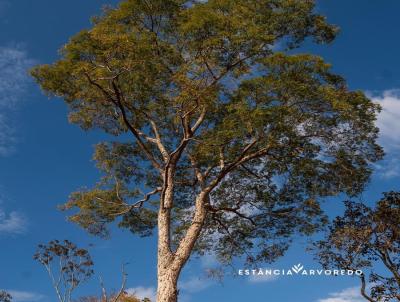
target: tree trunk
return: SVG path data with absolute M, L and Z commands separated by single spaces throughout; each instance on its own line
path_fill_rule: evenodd
M 205 203 L 208 199 L 208 192 L 202 192 L 196 197 L 195 208 L 196 208 L 192 223 L 183 239 L 181 241 L 176 251 L 173 253 L 170 246 L 171 208 L 173 197 L 172 185 L 166 190 L 164 198 L 162 200 L 158 218 L 158 249 L 157 280 L 158 284 L 157 289 L 157 302 L 177 302 L 178 296 L 177 282 L 181 271 L 189 258 L 196 241 L 200 233 L 206 216 Z
M 170 269 L 168 269 L 164 271 L 159 271 L 158 276 L 157 300 L 157 302 L 177 302 L 178 296 L 177 282 L 178 280 L 178 274 L 174 272 Z
M 178 294 L 177 289 L 177 282 L 179 274 L 172 266 L 174 258 L 174 256 L 170 249 L 169 244 L 169 229 L 166 224 L 169 218 L 169 214 L 161 210 L 162 213 L 159 218 L 159 240 L 158 244 L 157 269 L 158 270 L 157 275 L 157 302 L 176 302 Z

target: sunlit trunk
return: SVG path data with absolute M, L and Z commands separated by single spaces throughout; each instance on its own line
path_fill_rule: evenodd
M 171 214 L 169 204 L 170 206 L 173 197 L 171 188 L 165 192 L 164 198 L 162 200 L 158 218 L 158 245 L 157 280 L 158 284 L 157 289 L 157 302 L 176 302 L 178 298 L 178 293 L 177 284 L 180 273 L 185 265 L 200 234 L 206 215 L 204 204 L 208 197 L 208 193 L 201 192 L 196 199 L 196 208 L 192 223 L 184 237 L 179 244 L 178 248 L 174 253 L 171 251 L 170 240 Z
M 157 267 L 157 302 L 176 302 L 178 294 L 177 287 L 177 282 L 179 274 L 177 270 L 173 267 L 174 257 L 170 247 L 170 226 L 171 220 L 170 206 L 173 196 L 171 188 L 166 191 L 161 203 L 158 218 L 158 244 Z
M 176 302 L 178 297 L 177 282 L 178 278 L 178 274 L 172 270 L 170 269 L 166 269 L 168 270 L 163 270 L 158 272 L 158 281 L 157 298 L 157 302 Z

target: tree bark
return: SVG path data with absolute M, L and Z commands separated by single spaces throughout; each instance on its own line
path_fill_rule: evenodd
M 167 270 L 159 270 L 158 273 L 158 279 L 157 298 L 157 302 L 177 302 L 178 296 L 177 282 L 178 280 L 178 273 L 177 273 L 170 269 L 165 269 Z
M 167 207 L 160 207 L 158 222 L 158 268 L 157 280 L 158 284 L 157 291 L 157 302 L 177 302 L 178 296 L 178 291 L 177 284 L 180 273 L 189 258 L 193 248 L 200 234 L 206 215 L 205 204 L 208 200 L 208 192 L 201 192 L 196 199 L 195 207 L 195 211 L 192 223 L 183 239 L 180 243 L 175 253 L 171 251 L 170 240 L 170 232 L 171 214 L 169 205 L 171 204 L 173 196 L 171 186 L 166 192 L 164 200 Z
M 177 284 L 179 273 L 173 268 L 174 256 L 170 248 L 169 241 L 169 221 L 170 215 L 169 211 L 164 209 L 165 210 L 160 210 L 159 217 L 159 228 L 158 233 L 159 237 L 158 244 L 158 254 L 157 258 L 158 262 L 157 267 L 157 302 L 176 302 L 178 295 Z

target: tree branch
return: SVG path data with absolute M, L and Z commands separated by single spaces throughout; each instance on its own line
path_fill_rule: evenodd
M 257 225 L 255 221 L 252 218 L 245 215 L 239 212 L 240 208 L 240 207 L 233 208 L 225 207 L 221 207 L 217 208 L 210 206 L 212 205 L 207 205 L 207 210 L 208 210 L 215 213 L 222 211 L 229 212 L 233 213 L 240 217 L 249 221 L 255 226 Z
M 364 274 L 363 273 L 360 277 L 361 281 L 361 287 L 360 291 L 362 296 L 366 299 L 371 302 L 378 302 L 374 300 L 366 293 L 366 282 Z
M 150 198 L 151 196 L 161 192 L 162 188 L 161 187 L 157 187 L 157 188 L 150 192 L 144 195 L 144 198 L 138 201 L 131 205 L 129 205 L 125 204 L 126 207 L 127 208 L 122 211 L 117 213 L 113 213 L 112 216 L 119 216 L 127 213 L 131 211 L 136 208 L 141 208 L 145 202 L 147 202 Z
M 176 269 L 181 269 L 188 259 L 201 231 L 206 217 L 207 212 L 205 206 L 209 199 L 209 193 L 202 191 L 196 198 L 195 206 L 195 210 L 194 217 L 191 224 L 188 229 L 184 237 L 180 242 L 176 251 L 175 256 L 173 263 L 173 267 Z
M 126 266 L 122 265 L 122 282 L 121 287 L 118 293 L 113 300 L 113 302 L 119 302 L 119 300 L 121 297 L 125 292 L 126 281 L 127 273 L 125 271 L 125 267 Z
M 161 166 L 155 158 L 151 151 L 150 151 L 142 140 L 138 130 L 134 128 L 132 124 L 129 121 L 127 116 L 126 111 L 122 103 L 121 95 L 113 79 L 111 82 L 116 98 L 113 98 L 113 96 L 99 84 L 91 79 L 90 75 L 86 71 L 85 75 L 88 80 L 90 84 L 96 87 L 103 93 L 105 97 L 118 107 L 121 112 L 124 123 L 136 139 L 140 147 L 155 168 L 161 172 L 162 170 Z
M 162 172 L 162 170 L 161 166 L 155 158 L 151 151 L 149 150 L 142 140 L 139 133 L 138 132 L 132 125 L 128 120 L 125 108 L 122 103 L 121 96 L 119 90 L 113 80 L 112 85 L 115 91 L 117 97 L 116 104 L 120 110 L 123 118 L 123 120 L 126 125 L 131 132 L 135 137 L 137 140 L 139 145 L 145 154 L 152 163 L 155 168 L 161 172 Z
M 247 155 L 246 155 L 249 150 L 257 143 L 257 139 L 253 139 L 243 150 L 236 160 L 234 160 L 231 164 L 227 165 L 224 166 L 224 169 L 222 169 L 217 177 L 211 183 L 206 189 L 210 193 L 220 182 L 228 173 L 238 166 L 252 159 L 262 156 L 266 154 L 269 148 L 268 147 L 260 149 L 260 150 L 251 154 Z

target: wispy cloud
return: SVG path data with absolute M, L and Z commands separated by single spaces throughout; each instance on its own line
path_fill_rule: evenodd
M 20 46 L 14 47 L 0 47 L 0 119 L 0 156 L 7 155 L 14 150 L 14 146 L 16 140 L 15 136 L 14 125 L 9 117 L 19 106 L 27 89 L 29 82 L 29 78 L 27 74 L 27 69 L 34 64 L 34 60 L 30 59 L 26 51 Z
M 347 288 L 343 290 L 338 292 L 330 293 L 327 298 L 320 299 L 316 302 L 361 302 L 365 301 L 362 297 L 360 293 L 360 289 L 357 287 L 350 287 L 352 288 Z
M 126 290 L 127 293 L 136 297 L 140 299 L 148 298 L 149 299 L 153 302 L 157 301 L 156 300 L 156 291 L 155 287 L 144 287 L 140 286 L 138 287 L 130 288 Z
M 383 161 L 375 166 L 376 169 L 379 175 L 384 178 L 390 178 L 400 176 L 400 135 L 398 135 L 398 129 L 400 129 L 400 89 L 393 89 L 391 90 L 387 90 L 379 94 L 370 94 L 371 99 L 382 106 L 382 110 L 378 117 L 377 125 L 380 130 L 379 142 L 384 148 L 387 155 Z
M 396 155 L 389 156 L 391 155 L 388 156 L 382 161 L 379 164 L 375 164 L 374 166 L 380 178 L 387 179 L 388 179 L 400 176 L 400 156 Z
M 19 107 L 27 89 L 29 82 L 29 78 L 27 74 L 27 69 L 33 65 L 34 61 L 30 59 L 26 51 L 21 46 L 5 47 L 0 47 L 0 156 L 5 156 L 14 151 L 16 140 L 14 118 L 11 117 Z M 26 231 L 27 221 L 21 213 L 14 211 L 8 213 L 0 206 L 0 235 L 7 234 L 20 234 Z M 7 2 L 0 0 L 0 11 Z
M 44 295 L 32 292 L 23 291 L 13 290 L 7 290 L 7 292 L 11 295 L 13 299 L 11 300 L 14 302 L 35 302 L 43 300 L 45 297 Z
M 372 96 L 372 100 L 381 105 L 382 107 L 382 111 L 378 118 L 377 125 L 380 130 L 380 141 L 388 151 L 396 150 L 400 150 L 400 137 L 398 133 L 397 129 L 400 129 L 400 90 L 388 90 L 379 95 Z
M 278 277 L 273 275 L 251 275 L 249 279 L 248 279 L 250 283 L 261 283 L 270 282 L 274 281 L 278 279 Z
M 10 4 L 9 1 L 5 0 L 0 0 L 0 16 L 4 15 L 7 9 Z
M 3 234 L 21 234 L 25 232 L 26 230 L 27 225 L 27 221 L 25 217 L 20 213 L 19 212 L 13 211 L 8 214 L 6 214 L 0 207 L 0 235 Z
M 181 291 L 180 296 L 180 301 L 191 301 L 191 294 L 202 291 L 209 287 L 213 285 L 213 283 L 209 278 L 190 277 L 190 278 L 180 281 L 178 285 L 179 290 Z M 140 299 L 149 298 L 152 302 L 156 301 L 157 292 L 155 287 L 147 287 L 140 286 L 136 287 L 133 287 L 126 290 L 127 293 L 136 297 Z

